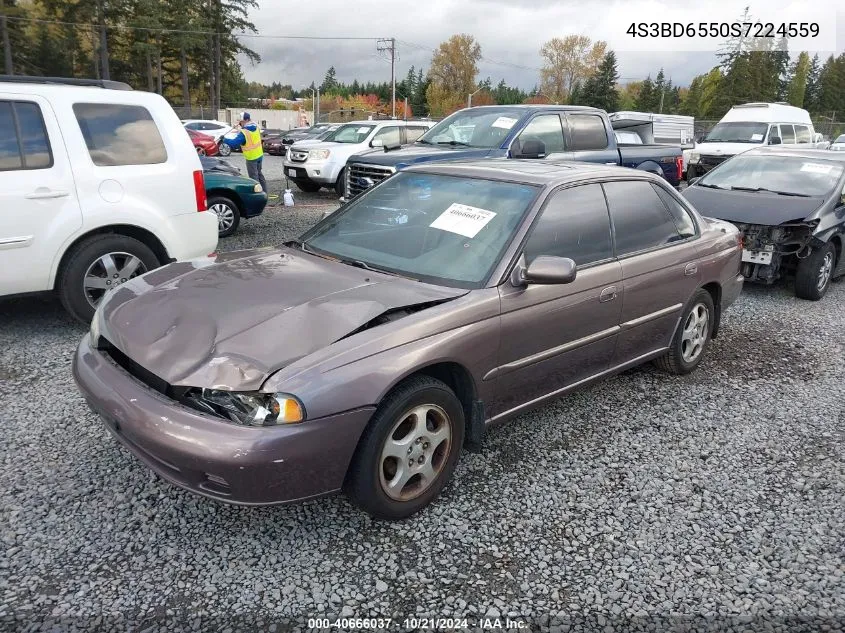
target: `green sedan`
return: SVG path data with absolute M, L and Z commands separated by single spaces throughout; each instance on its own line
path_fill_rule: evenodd
M 268 200 L 267 192 L 263 191 L 260 183 L 236 173 L 237 169 L 224 161 L 217 159 L 203 160 L 204 178 L 208 209 L 217 214 L 219 237 L 226 237 L 235 233 L 242 219 L 257 217 L 263 212 Z

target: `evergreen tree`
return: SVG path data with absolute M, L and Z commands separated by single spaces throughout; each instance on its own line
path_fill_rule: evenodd
M 821 66 L 818 54 L 815 54 L 810 63 L 807 79 L 807 83 L 805 91 L 803 107 L 812 113 L 818 112 L 819 103 L 820 81 Z
M 620 97 L 616 85 L 618 78 L 616 55 L 614 51 L 609 51 L 602 60 L 596 73 L 585 84 L 582 94 L 582 102 L 586 105 L 590 105 L 611 112 L 618 110 Z
M 338 88 L 338 83 L 336 77 L 336 71 L 334 66 L 331 66 L 327 71 L 325 75 L 324 79 L 320 87 L 320 91 L 324 94 L 327 94 Z
M 639 93 L 636 100 L 636 109 L 645 112 L 652 112 L 655 104 L 655 86 L 649 75 L 642 83 Z
M 801 52 L 798 58 L 791 68 L 789 73 L 791 77 L 787 90 L 787 99 L 790 104 L 797 107 L 803 107 L 805 99 L 809 72 L 810 68 L 810 60 L 807 52 Z

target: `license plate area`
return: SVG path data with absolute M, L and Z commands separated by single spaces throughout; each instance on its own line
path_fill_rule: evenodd
M 769 246 L 762 250 L 752 250 L 744 249 L 742 255 L 742 261 L 745 262 L 764 265 L 770 265 L 773 257 L 773 247 Z

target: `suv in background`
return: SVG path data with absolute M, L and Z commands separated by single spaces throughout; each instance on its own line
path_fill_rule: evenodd
M 206 211 L 206 196 L 201 163 L 191 142 L 170 105 L 159 95 L 131 90 L 126 84 L 104 81 L 0 76 L 0 129 L 5 131 L 0 150 L 0 296 L 55 290 L 68 312 L 81 321 L 89 322 L 103 295 L 130 279 L 169 262 L 197 258 L 214 252 L 217 242 L 217 217 Z
M 285 176 L 291 180 L 302 190 L 308 192 L 316 192 L 322 187 L 333 188 L 342 197 L 345 192 L 346 161 L 352 156 L 370 148 L 382 148 L 386 151 L 414 142 L 432 127 L 434 123 L 430 121 L 372 120 L 364 120 L 351 122 L 341 126 L 323 141 L 302 146 L 294 143 L 287 152 L 284 162 Z

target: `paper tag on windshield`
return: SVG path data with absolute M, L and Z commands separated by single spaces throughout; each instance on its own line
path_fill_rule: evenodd
M 370 128 L 368 127 L 361 127 L 357 129 L 357 134 L 364 134 L 369 132 Z
M 495 212 L 457 203 L 454 203 L 434 221 L 430 224 L 430 228 L 435 228 L 472 238 L 496 216 Z
M 752 134 L 750 141 L 762 141 L 763 139 L 763 134 L 755 133 L 757 134 Z
M 514 125 L 516 123 L 517 119 L 512 118 L 504 116 L 501 116 L 492 123 L 492 127 L 507 129 L 511 129 Z
M 801 172 L 807 172 L 819 174 L 830 174 L 833 165 L 828 165 L 813 163 L 804 163 L 801 168 Z

